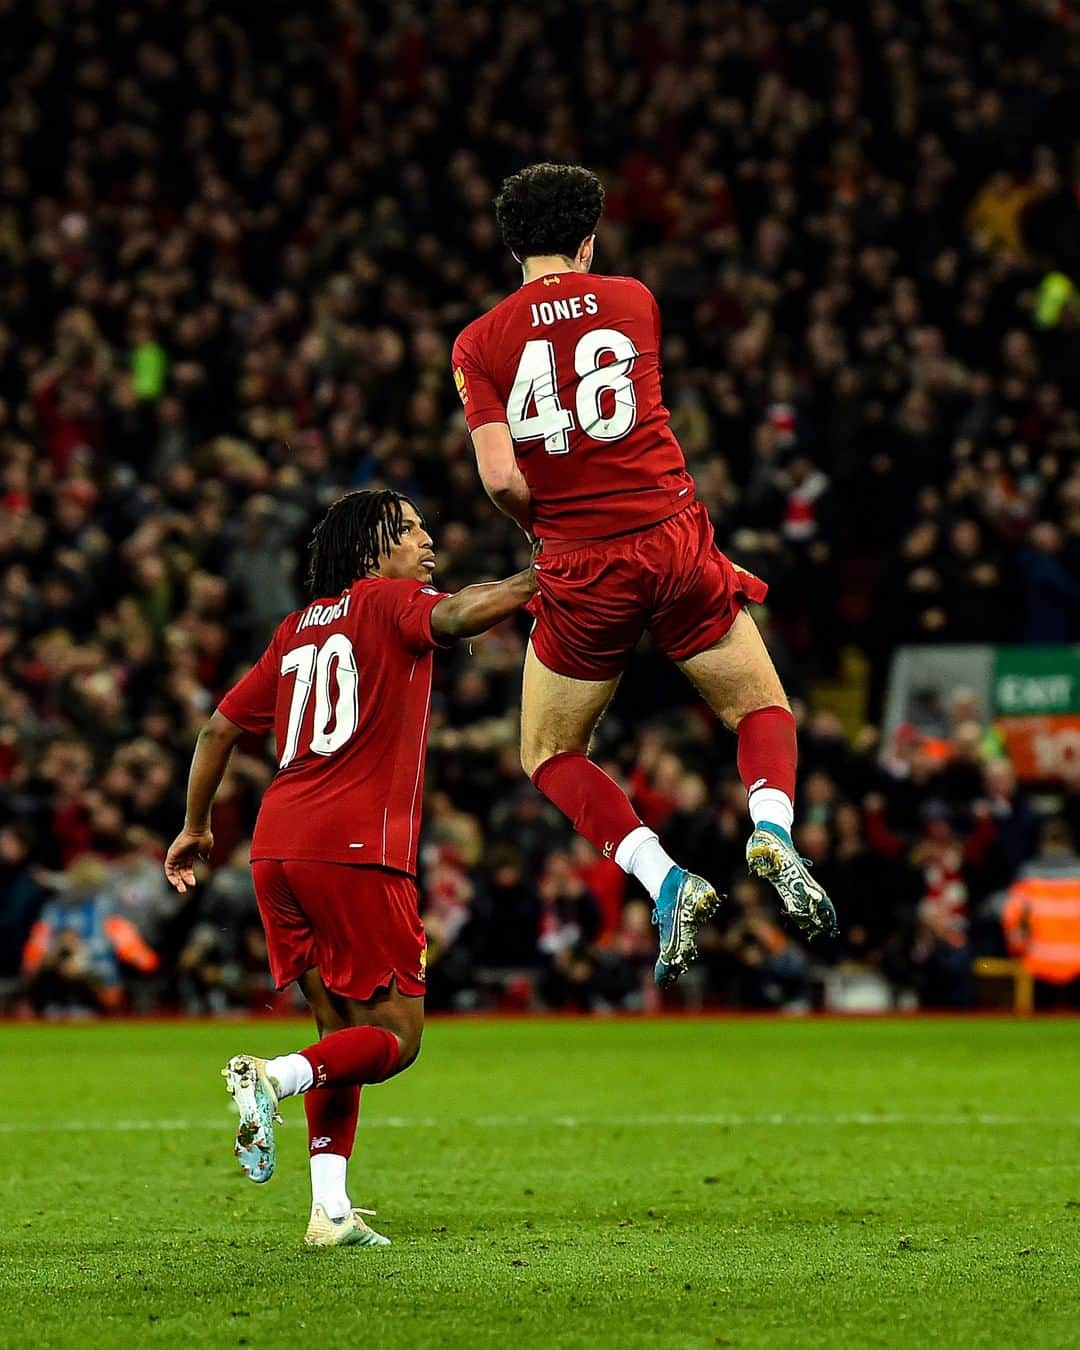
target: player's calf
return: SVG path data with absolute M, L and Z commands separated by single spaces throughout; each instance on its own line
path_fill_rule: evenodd
M 749 871 L 774 885 L 786 914 L 810 936 L 835 934 L 838 930 L 835 908 L 823 888 L 816 882 L 793 845 L 790 832 L 793 822 L 797 743 L 795 721 L 788 708 L 773 704 L 750 710 L 738 722 L 738 766 L 747 791 L 748 809 L 755 827 L 746 848 Z
M 721 904 L 721 898 L 707 881 L 685 871 L 667 854 L 655 832 L 644 825 L 617 784 L 581 752 L 563 752 L 545 761 L 533 775 L 534 784 L 570 818 L 576 830 L 627 873 L 639 881 L 655 904 L 654 920 L 660 931 L 660 952 L 654 974 L 661 988 L 673 984 L 696 957 L 696 933 Z
M 361 1089 L 355 1085 L 315 1090 L 303 1095 L 308 1132 L 310 1181 L 313 1205 L 320 1205 L 329 1217 L 335 1221 L 344 1218 L 352 1208 L 347 1185 L 348 1164 L 353 1150 L 359 1113 Z

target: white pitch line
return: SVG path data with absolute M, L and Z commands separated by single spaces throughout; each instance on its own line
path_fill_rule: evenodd
M 1080 1127 L 1080 1117 L 1038 1118 L 987 1113 L 922 1114 L 916 1113 L 857 1113 L 827 1114 L 735 1114 L 635 1114 L 600 1116 L 567 1116 L 492 1115 L 472 1117 L 435 1117 L 375 1116 L 361 1120 L 364 1131 L 376 1128 L 427 1130 L 464 1126 L 486 1129 L 517 1128 L 553 1128 L 558 1129 L 710 1127 L 742 1128 L 767 1127 L 898 1127 L 913 1126 L 968 1127 Z M 38 1133 L 42 1134 L 95 1132 L 116 1133 L 207 1131 L 227 1130 L 235 1118 L 224 1114 L 216 1119 L 144 1119 L 25 1121 L 0 1120 L 0 1134 Z

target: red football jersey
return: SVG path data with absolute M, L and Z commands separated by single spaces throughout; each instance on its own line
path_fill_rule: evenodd
M 533 527 L 537 537 L 564 540 L 599 538 L 639 529 L 669 517 L 694 499 L 694 486 L 661 396 L 660 313 L 651 291 L 633 278 L 561 272 L 533 279 L 464 329 L 453 347 L 452 371 L 471 431 L 492 421 L 508 424 L 516 456 L 533 498 Z
M 236 725 L 256 734 L 275 729 L 279 768 L 263 799 L 253 836 L 251 860 L 319 860 L 388 867 L 415 875 L 422 803 L 434 649 L 441 645 L 431 630 L 431 611 L 446 595 L 420 581 L 364 578 L 339 597 L 319 600 L 289 615 L 277 629 L 261 659 L 222 699 L 218 710 Z

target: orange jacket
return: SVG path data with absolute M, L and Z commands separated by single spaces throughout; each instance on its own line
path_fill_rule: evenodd
M 160 967 L 160 959 L 157 953 L 146 943 L 130 920 L 113 914 L 104 920 L 104 932 L 118 958 L 126 964 L 143 973 L 153 973 Z M 54 934 L 51 926 L 40 918 L 34 925 L 24 947 L 22 959 L 23 974 L 31 975 L 38 969 L 47 953 Z
M 105 920 L 105 932 L 120 960 L 142 973 L 153 973 L 160 967 L 160 959 L 157 953 L 147 944 L 131 921 L 120 916 L 114 915 Z
M 1010 949 L 1035 978 L 1055 984 L 1065 984 L 1080 976 L 1080 861 L 1073 856 L 1057 859 L 1041 859 L 1026 866 L 1009 891 L 1002 917 L 1003 928 Z

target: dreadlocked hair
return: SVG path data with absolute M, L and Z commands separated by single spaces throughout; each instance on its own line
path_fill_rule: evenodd
M 331 505 L 326 514 L 314 529 L 309 547 L 308 587 L 312 597 L 337 595 L 370 572 L 377 564 L 380 554 L 387 552 L 400 540 L 403 524 L 403 504 L 415 505 L 408 498 L 391 489 L 366 489 L 346 494 Z

